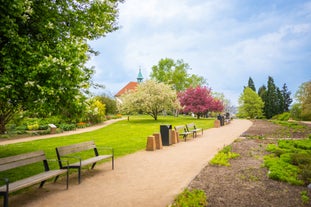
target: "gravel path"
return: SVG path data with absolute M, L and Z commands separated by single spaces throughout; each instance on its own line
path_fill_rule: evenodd
M 39 207 L 83 207 L 87 206 L 98 207 L 146 207 L 164 207 L 172 203 L 176 195 L 180 193 L 191 181 L 217 152 L 222 147 L 231 143 L 252 125 L 252 122 L 247 120 L 233 120 L 230 124 L 220 128 L 213 128 L 204 131 L 204 135 L 186 142 L 181 142 L 177 144 L 163 147 L 163 149 L 155 151 L 141 151 L 116 159 L 115 164 L 115 170 L 111 170 L 111 163 L 106 163 L 96 166 L 94 170 L 90 171 L 84 170 L 82 176 L 82 183 L 78 185 L 75 175 L 70 176 L 70 185 L 69 190 L 65 190 L 65 186 L 63 181 L 53 184 L 47 183 L 43 189 L 36 189 L 11 197 L 12 206 Z

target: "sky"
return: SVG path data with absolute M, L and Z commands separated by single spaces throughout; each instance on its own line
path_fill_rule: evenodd
M 283 84 L 287 85 L 289 91 L 294 95 L 303 82 L 311 81 L 311 0 L 226 0 L 128 0 L 119 5 L 119 16 L 118 23 L 120 29 L 89 43 L 93 49 L 97 50 L 100 54 L 89 61 L 88 66 L 94 66 L 96 72 L 93 77 L 94 82 L 105 85 L 104 92 L 110 95 L 114 95 L 130 81 L 135 81 L 140 68 L 145 80 L 150 79 L 151 68 L 164 58 L 170 58 L 176 61 L 181 59 L 191 67 L 188 73 L 204 77 L 207 81 L 207 86 L 211 88 L 213 92 L 223 93 L 226 99 L 230 100 L 231 104 L 237 106 L 239 98 L 250 76 L 255 84 L 256 90 L 263 85 L 267 85 L 268 77 L 272 76 L 277 87 L 282 88 Z M 95 93 L 103 93 L 103 91 L 95 91 Z

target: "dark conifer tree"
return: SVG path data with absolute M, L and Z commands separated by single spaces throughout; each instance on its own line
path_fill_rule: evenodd
M 254 83 L 251 77 L 249 77 L 248 83 L 248 87 L 252 89 L 252 90 L 256 92 L 255 84 Z
M 293 100 L 292 100 L 291 96 L 291 92 L 289 91 L 288 90 L 286 83 L 284 83 L 281 91 L 283 99 L 283 112 L 285 112 L 289 111 L 289 107 L 291 104 Z
M 267 89 L 266 94 L 264 98 L 265 105 L 264 106 L 264 113 L 266 117 L 266 118 L 270 119 L 271 118 L 275 115 L 278 114 L 278 101 L 277 88 L 275 85 L 273 78 L 269 76 L 268 79 Z

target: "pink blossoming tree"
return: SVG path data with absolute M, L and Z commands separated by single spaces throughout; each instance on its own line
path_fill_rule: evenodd
M 198 119 L 203 115 L 213 111 L 214 112 L 219 112 L 223 111 L 224 107 L 222 101 L 214 98 L 211 93 L 211 89 L 210 88 L 198 86 L 199 87 L 193 88 L 189 88 L 185 91 L 184 92 L 180 92 L 178 95 L 179 100 L 182 107 L 182 112 L 186 113 L 190 113 L 191 112 L 195 114 L 196 114 Z

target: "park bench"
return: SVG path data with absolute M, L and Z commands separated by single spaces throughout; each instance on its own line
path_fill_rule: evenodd
M 196 137 L 197 137 L 197 133 L 201 131 L 201 135 L 203 135 L 203 128 L 196 128 L 196 127 L 194 123 L 189 123 L 191 124 L 186 124 L 186 128 L 188 132 L 193 132 L 195 136 Z
M 112 162 L 112 169 L 114 169 L 114 152 L 113 148 L 109 147 L 105 147 L 97 148 L 94 142 L 95 141 L 87 141 L 89 142 L 84 142 L 70 145 L 66 146 L 57 147 L 56 149 L 56 153 L 59 161 L 59 165 L 60 169 L 64 169 L 69 168 L 78 169 L 78 183 L 82 182 L 81 181 L 81 168 L 88 165 L 92 164 L 91 169 L 95 168 L 96 163 L 102 160 L 109 159 L 111 158 Z M 97 149 L 101 149 L 103 151 L 109 151 L 109 153 L 100 155 L 98 151 L 100 151 Z M 68 164 L 67 164 L 63 162 L 64 158 L 68 160 Z
M 192 134 L 193 139 L 194 137 L 194 132 L 191 132 L 187 131 L 186 127 L 183 125 L 178 125 L 180 126 L 176 126 L 174 127 L 176 132 L 178 132 L 179 136 L 182 136 L 185 141 L 186 141 L 187 138 L 189 134 Z
M 20 167 L 29 165 L 43 161 L 44 171 L 32 176 L 21 179 L 16 181 L 10 182 L 9 178 L 4 178 L 5 185 L 0 186 L 0 195 L 4 196 L 3 203 L 3 207 L 8 207 L 8 199 L 9 193 L 17 191 L 27 187 L 29 187 L 35 184 L 40 183 L 40 189 L 49 178 L 55 178 L 62 174 L 67 174 L 66 187 L 68 190 L 68 170 L 67 168 L 52 170 L 50 168 L 45 153 L 42 151 L 37 151 L 33 152 L 17 155 L 8 157 L 0 158 L 0 172 L 6 171 Z M 53 181 L 56 182 L 56 179 Z

